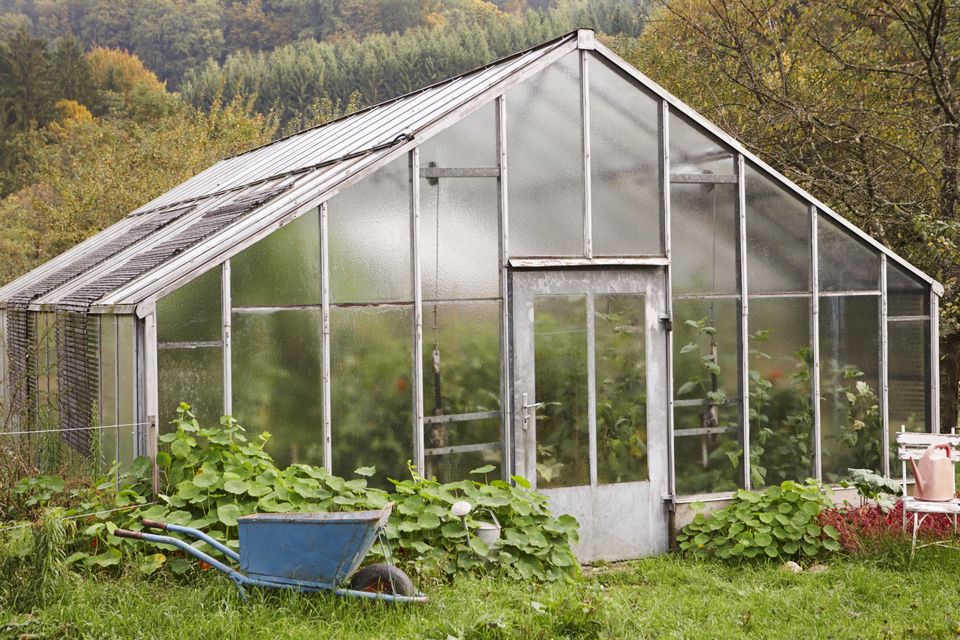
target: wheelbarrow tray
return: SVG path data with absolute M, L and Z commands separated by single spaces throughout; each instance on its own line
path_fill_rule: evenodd
M 250 575 L 292 584 L 307 582 L 331 589 L 345 582 L 365 558 L 379 531 L 386 523 L 390 509 L 354 512 L 260 513 L 238 518 L 240 554 L 240 570 Z

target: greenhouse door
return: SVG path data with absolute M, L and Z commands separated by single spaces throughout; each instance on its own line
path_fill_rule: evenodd
M 627 559 L 666 551 L 668 544 L 668 519 L 664 500 L 668 493 L 666 330 L 662 318 L 664 314 L 663 270 L 656 268 L 604 270 L 512 271 L 512 300 L 514 347 L 514 431 L 517 471 L 548 496 L 553 512 L 571 514 L 579 520 L 581 541 L 575 550 L 581 561 Z

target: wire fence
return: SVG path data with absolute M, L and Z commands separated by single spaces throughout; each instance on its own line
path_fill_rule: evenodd
M 92 425 L 88 427 L 62 428 L 44 429 L 9 431 L 0 431 L 0 436 L 28 435 L 77 431 L 103 430 L 134 427 L 149 426 L 150 423 L 144 422 L 131 423 L 112 425 Z
M 79 519 L 94 516 L 130 510 L 154 505 L 158 504 L 157 500 L 145 503 L 139 503 L 111 509 L 71 515 L 59 519 L 64 521 Z M 16 525 L 0 528 L 0 533 L 29 527 L 34 525 L 34 522 L 25 522 Z

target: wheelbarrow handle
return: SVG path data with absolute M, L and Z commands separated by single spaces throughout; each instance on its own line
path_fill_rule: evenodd
M 131 531 L 129 530 L 119 528 L 114 530 L 113 535 L 123 538 L 135 539 L 140 540 L 143 536 L 142 532 Z
M 147 528 L 163 530 L 167 530 L 168 524 L 161 521 L 157 521 L 148 519 L 142 519 L 142 525 Z

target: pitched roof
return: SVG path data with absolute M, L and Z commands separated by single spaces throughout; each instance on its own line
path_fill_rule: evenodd
M 744 147 L 594 39 L 591 31 L 579 30 L 465 74 L 276 141 L 219 162 L 143 206 L 100 233 L 0 289 L 0 306 L 9 300 L 28 300 L 31 308 L 49 309 L 79 303 L 100 311 L 132 312 L 140 303 L 148 303 L 222 262 L 407 151 L 572 51 L 586 48 L 605 58 L 676 109 L 864 241 L 942 293 L 941 286 L 757 158 Z

